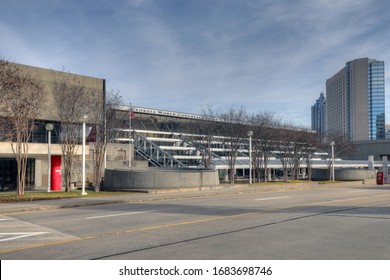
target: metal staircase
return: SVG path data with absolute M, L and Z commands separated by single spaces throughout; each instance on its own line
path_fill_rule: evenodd
M 146 160 L 152 165 L 156 167 L 175 167 L 186 168 L 187 166 L 179 160 L 164 150 L 159 147 L 159 146 L 142 135 L 138 133 L 135 133 L 134 138 L 134 148 L 135 152 Z

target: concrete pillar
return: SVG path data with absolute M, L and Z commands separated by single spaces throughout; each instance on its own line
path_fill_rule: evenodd
M 382 166 L 384 178 L 384 182 L 387 183 L 388 183 L 388 167 L 387 156 L 383 156 Z
M 374 157 L 375 156 L 372 155 L 368 156 L 368 168 L 369 170 L 373 170 L 374 168 Z
M 43 169 L 43 165 L 42 160 L 38 159 L 36 159 L 35 162 L 35 183 L 34 188 L 36 189 L 40 189 L 44 187 L 43 184 L 43 178 L 42 178 L 44 174 L 47 174 L 47 168 L 46 168 L 45 172 Z M 47 178 L 46 175 L 45 177 Z M 47 164 L 45 165 L 47 166 Z
M 306 175 L 306 168 L 301 168 L 301 171 L 302 179 L 305 179 Z

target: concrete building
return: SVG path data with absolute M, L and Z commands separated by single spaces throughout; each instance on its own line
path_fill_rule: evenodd
M 320 135 L 325 135 L 326 131 L 326 100 L 323 92 L 321 92 L 320 97 L 316 100 L 315 104 L 311 107 L 311 129 L 316 132 Z
M 383 140 L 370 141 L 372 140 L 362 141 L 357 141 L 353 143 L 354 147 L 354 151 L 349 154 L 344 156 L 343 158 L 349 160 L 362 160 L 366 159 L 370 156 L 374 156 L 374 160 L 379 161 L 383 160 L 384 156 L 387 156 L 387 159 L 390 160 L 390 139 L 381 139 Z
M 355 141 L 360 141 L 381 139 L 385 139 L 385 101 L 384 62 L 373 59 L 366 58 L 362 58 L 347 62 L 345 67 L 326 81 L 327 119 L 327 131 L 340 133 L 344 136 L 346 140 Z
M 103 79 L 68 73 L 19 64 L 13 63 L 9 63 L 7 67 L 14 67 L 18 69 L 23 73 L 27 73 L 38 78 L 44 92 L 44 98 L 41 105 L 44 109 L 35 121 L 35 129 L 30 139 L 29 148 L 29 157 L 28 161 L 26 187 L 31 189 L 38 188 L 47 188 L 48 184 L 48 133 L 45 128 L 46 124 L 50 123 L 54 125 L 54 129 L 51 134 L 51 177 L 61 174 L 61 159 L 62 151 L 59 142 L 59 138 L 61 134 L 57 105 L 54 101 L 54 88 L 61 80 L 71 85 L 82 85 L 83 89 L 83 94 L 90 94 L 91 100 L 98 101 L 85 104 L 85 112 L 91 112 L 95 110 L 97 105 L 103 108 L 105 96 L 105 80 Z M 16 186 L 16 177 L 17 167 L 15 157 L 13 153 L 9 139 L 0 133 L 0 190 L 14 189 Z M 77 182 L 81 174 L 78 167 L 81 165 L 81 142 L 79 146 L 76 146 L 76 158 L 74 178 Z M 8 117 L 0 112 L 0 118 L 6 118 Z M 81 130 L 81 116 L 80 118 L 80 132 Z M 85 154 L 89 154 L 88 147 Z M 90 118 L 89 122 L 94 122 Z

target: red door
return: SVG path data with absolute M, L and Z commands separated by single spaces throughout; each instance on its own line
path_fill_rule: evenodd
M 61 156 L 59 155 L 53 155 L 55 156 L 51 156 L 51 190 L 54 191 L 61 191 L 62 178 L 61 171 Z
M 378 172 L 377 175 L 377 184 L 383 185 L 384 183 L 384 178 L 383 174 L 384 176 L 383 172 Z

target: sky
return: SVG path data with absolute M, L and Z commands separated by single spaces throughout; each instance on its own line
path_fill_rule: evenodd
M 386 99 L 390 104 L 390 1 L 380 0 L 148 0 L 0 0 L 0 54 L 8 60 L 23 64 L 106 79 L 107 89 L 120 93 L 125 103 L 136 106 L 198 114 L 211 106 L 215 112 L 225 112 L 233 106 L 244 106 L 248 113 L 271 112 L 285 121 L 309 127 L 311 118 L 311 107 L 325 89 L 326 80 L 343 68 L 347 62 L 357 58 L 367 57 L 385 61 Z M 386 106 L 386 123 L 390 122 L 390 107 Z

